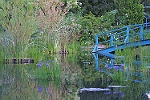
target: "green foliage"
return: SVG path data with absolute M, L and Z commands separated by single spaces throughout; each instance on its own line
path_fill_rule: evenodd
M 81 33 L 82 37 L 80 37 L 80 40 L 81 44 L 86 44 L 87 41 L 91 41 L 90 42 L 95 40 L 93 39 L 95 38 L 93 38 L 96 33 L 100 32 L 99 28 L 101 23 L 101 19 L 99 17 L 95 17 L 95 15 L 91 13 L 89 14 L 84 16 L 82 19 L 80 24 L 81 24 L 82 29 Z
M 112 10 L 114 11 L 107 12 L 102 16 L 101 17 L 102 22 L 101 25 L 101 29 L 100 27 L 101 31 L 106 31 L 110 30 L 114 28 L 114 25 L 113 25 L 115 21 L 115 16 L 117 12 L 117 10 Z
M 47 49 L 42 48 L 44 47 L 36 46 L 32 46 L 30 47 L 25 51 L 23 52 L 25 52 L 27 57 L 34 58 L 35 62 L 37 59 L 37 61 L 43 58 L 43 57 L 46 53 L 47 51 L 48 53 Z
M 2 50 L 1 45 L 0 47 L 0 55 L 1 59 L 0 60 L 0 64 L 2 64 L 4 59 L 5 59 L 5 55 L 3 51 Z
M 76 8 L 78 6 L 77 1 L 78 0 L 60 0 L 63 2 L 67 4 L 71 5 L 71 8 Z
M 79 22 L 81 18 L 80 14 L 76 14 L 76 15 L 72 13 L 70 13 L 68 14 L 61 19 L 59 23 L 58 21 L 58 28 L 54 30 L 52 34 L 51 35 L 50 39 L 53 41 L 50 41 L 55 43 L 54 46 L 54 51 L 60 52 L 58 51 L 62 50 L 66 50 L 70 48 L 68 47 L 72 47 L 72 45 L 77 46 L 73 44 L 76 42 L 74 41 L 77 41 L 79 37 L 79 33 L 81 28 L 81 24 L 80 26 Z M 71 51 L 71 48 L 70 49 Z
M 81 79 L 82 77 L 84 81 L 84 85 L 87 87 L 106 87 L 110 84 L 112 80 L 111 76 L 108 75 L 104 73 L 102 73 L 94 69 L 92 65 L 92 67 L 90 66 L 91 67 L 83 66 L 82 65 L 82 70 Z M 96 83 L 98 84 L 95 84 Z
M 83 8 L 83 13 L 84 15 L 89 14 L 90 14 L 91 11 L 95 16 L 99 16 L 99 17 L 106 13 L 107 12 L 114 10 L 115 5 L 114 4 L 114 0 L 77 0 L 81 3 L 82 3 L 80 6 L 82 10 Z
M 104 31 L 109 31 L 107 30 L 113 29 L 114 26 L 113 25 L 115 20 L 115 16 L 117 11 L 115 9 L 114 11 L 108 12 L 104 14 L 104 15 L 100 17 L 96 17 L 95 15 L 91 13 L 87 15 L 85 15 L 82 19 L 80 25 L 81 23 L 82 28 L 80 40 L 81 44 L 85 44 L 87 43 L 91 44 L 94 43 L 94 38 L 95 34 L 99 34 Z M 101 38 L 103 38 L 102 36 Z
M 114 70 L 114 75 L 112 76 L 113 82 L 116 82 L 122 85 L 127 85 L 123 83 L 125 82 L 124 81 L 126 80 L 126 72 L 121 71 L 117 71 L 115 72 Z
M 68 44 L 68 50 L 69 54 L 72 53 L 70 54 L 75 54 L 79 53 L 81 45 L 80 47 L 79 42 L 75 42 L 71 43 L 69 46 Z
M 35 31 L 37 27 L 37 22 L 35 16 L 36 9 L 35 8 L 33 2 L 30 2 L 30 0 L 13 0 L 9 1 L 1 0 L 0 3 L 0 25 L 4 31 L 6 32 L 2 34 L 7 34 L 12 36 L 12 42 L 14 43 L 13 47 L 15 52 L 22 53 L 24 50 L 26 45 L 29 43 L 30 37 Z M 14 53 L 16 54 L 18 53 Z
M 47 62 L 42 62 L 41 66 L 39 68 L 37 64 L 36 68 L 37 67 L 34 71 L 35 72 L 31 74 L 35 77 L 33 78 L 42 79 L 54 80 L 55 82 L 55 78 L 57 82 L 59 77 L 60 78 L 61 73 L 60 70 L 60 66 L 56 64 L 54 66 L 53 62 L 50 62 L 48 66 L 47 65 L 46 66 Z
M 30 40 L 28 44 L 29 45 L 26 45 L 24 52 L 26 52 L 26 53 L 28 57 L 32 57 L 33 58 L 34 57 L 36 59 L 42 58 L 42 54 L 43 55 L 48 53 L 47 43 L 46 45 L 46 41 L 45 37 L 46 39 L 46 34 L 42 32 L 39 30 L 38 29 L 36 33 L 35 31 L 35 33 L 31 35 Z
M 132 24 L 143 23 L 144 15 L 144 8 L 142 4 L 140 4 L 140 1 L 142 0 L 115 0 L 115 3 L 118 10 L 118 12 L 116 16 L 116 19 L 117 25 L 128 25 Z
M 149 39 L 150 37 L 150 31 L 148 31 L 144 30 L 144 35 L 145 39 Z

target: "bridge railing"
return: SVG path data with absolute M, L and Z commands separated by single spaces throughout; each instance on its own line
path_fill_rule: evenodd
M 124 27 L 113 30 L 106 32 L 104 32 L 100 34 L 95 35 L 95 46 L 92 52 L 95 52 L 99 50 L 98 47 L 99 49 L 99 45 L 106 45 L 107 49 L 109 47 L 118 45 L 123 44 L 130 42 L 138 41 L 143 40 L 144 40 L 145 36 L 144 38 L 145 34 L 145 31 L 148 31 L 150 28 L 150 21 L 149 23 L 139 24 L 124 26 Z M 102 41 L 99 41 L 100 38 L 105 40 Z

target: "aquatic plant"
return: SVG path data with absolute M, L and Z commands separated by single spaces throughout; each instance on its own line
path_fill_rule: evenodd
M 42 86 L 38 86 L 37 88 L 39 92 L 43 92 L 43 90 Z
M 46 65 L 44 66 L 48 66 L 46 67 L 50 66 L 50 61 L 52 60 L 48 60 L 45 64 L 41 59 L 40 63 L 37 63 L 36 66 L 39 67 L 40 67 L 44 64 Z
M 34 75 L 35 78 L 42 79 L 46 79 L 50 81 L 54 80 L 53 81 L 57 84 L 55 85 L 58 86 L 58 88 L 61 80 L 61 71 L 59 70 L 61 70 L 59 66 L 60 65 L 55 64 L 50 60 L 45 61 L 41 60 L 40 59 L 39 63 L 36 64 L 37 68 L 35 69 L 33 77 Z
M 113 65 L 105 65 L 105 68 L 110 69 L 115 69 L 116 71 L 120 71 L 118 70 L 123 71 L 124 69 L 124 64 L 115 64 Z

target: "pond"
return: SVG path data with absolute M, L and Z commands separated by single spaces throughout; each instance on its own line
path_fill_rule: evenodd
M 92 54 L 89 52 L 84 51 L 76 55 L 71 54 L 65 55 L 66 54 L 47 55 L 43 57 L 40 61 L 34 61 L 34 63 L 28 64 L 1 64 L 0 72 L 0 100 L 149 100 L 147 95 L 150 95 L 150 67 L 149 63 L 138 60 L 128 62 L 121 57 L 118 59 L 110 59 L 96 54 Z M 144 57 L 145 61 L 149 61 L 150 57 Z

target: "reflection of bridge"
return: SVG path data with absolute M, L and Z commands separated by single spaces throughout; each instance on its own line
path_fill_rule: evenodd
M 150 45 L 150 34 L 148 34 L 150 27 L 150 23 L 145 23 L 143 24 L 138 24 L 125 26 L 121 28 L 113 30 L 106 32 L 101 33 L 103 34 L 97 34 L 95 37 L 96 42 L 94 48 L 92 52 L 95 53 L 107 56 L 111 58 L 115 58 L 115 56 L 109 52 L 112 52 L 118 49 L 118 50 L 123 49 L 130 47 L 134 47 L 141 46 Z M 100 50 L 98 49 L 100 44 L 105 45 L 106 45 L 106 48 Z M 100 37 L 102 39 L 106 38 L 105 39 L 107 40 L 103 40 L 105 41 L 99 42 Z
M 109 58 L 105 57 L 106 58 L 108 59 L 99 59 L 99 54 L 95 53 L 93 53 L 93 55 L 95 59 L 95 69 L 100 72 L 102 72 L 112 76 L 115 76 L 116 73 L 112 70 L 115 69 L 116 71 L 116 72 L 121 71 L 125 73 L 126 73 L 124 78 L 127 80 L 129 80 L 132 78 L 130 77 L 136 76 L 136 78 L 142 78 L 142 80 L 140 79 L 141 80 L 137 79 L 134 79 L 133 82 L 139 83 L 150 84 L 150 80 L 149 76 L 144 78 L 143 76 L 145 75 L 142 75 L 146 73 L 141 71 L 141 69 L 139 72 L 139 68 L 143 66 L 140 65 L 148 66 L 150 65 L 149 61 L 148 63 L 147 60 L 148 58 L 149 60 L 150 56 L 146 56 L 142 58 L 145 60 L 142 61 L 138 60 L 134 60 L 129 63 L 130 62 L 124 62 L 124 57 L 118 59 L 121 61 L 117 61 L 114 59 Z M 130 70 L 130 64 L 132 65 L 132 69 L 134 66 L 134 70 Z M 148 67 L 147 68 L 148 70 Z

